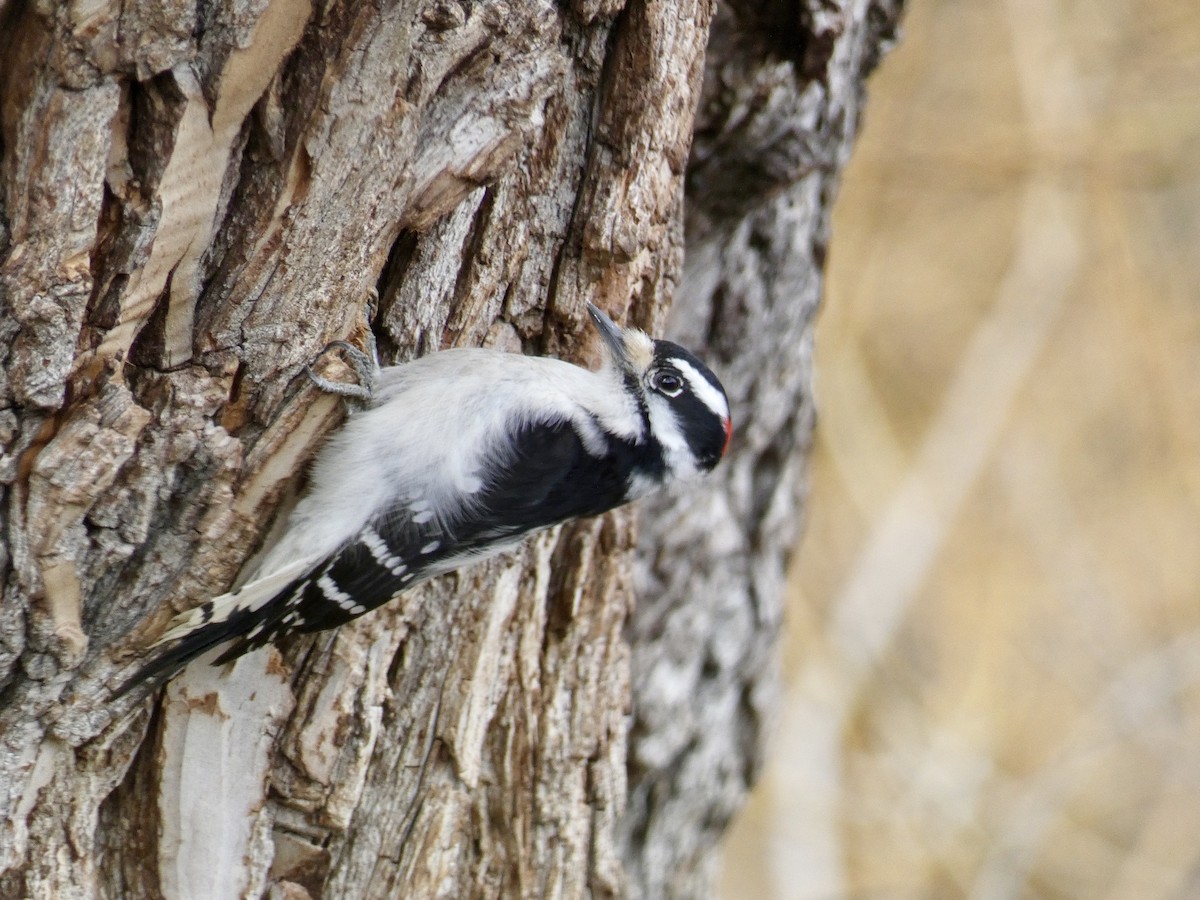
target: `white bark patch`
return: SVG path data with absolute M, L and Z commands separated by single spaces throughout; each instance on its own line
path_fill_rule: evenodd
M 361 648 L 347 641 L 336 640 L 328 669 L 329 674 L 306 716 L 305 726 L 295 752 L 288 754 L 307 777 L 324 785 L 332 785 L 344 738 L 338 735 L 345 722 L 352 720 L 357 713 L 355 699 L 357 684 L 363 676 L 366 655 Z
M 483 745 L 490 722 L 495 714 L 499 694 L 504 690 L 507 680 L 503 667 L 512 666 L 508 642 L 505 636 L 517 604 L 521 589 L 520 569 L 507 569 L 497 581 L 475 647 L 477 654 L 465 696 L 461 700 L 446 733 L 447 743 L 455 759 L 458 777 L 472 790 L 478 786 L 483 760 Z
M 24 853 L 28 837 L 27 821 L 40 793 L 52 780 L 61 763 L 62 744 L 52 740 L 47 740 L 38 747 L 32 759 L 21 760 L 30 773 L 17 804 L 16 814 L 6 826 L 8 840 L 0 842 L 0 869 L 6 868 Z
M 228 667 L 217 668 L 207 664 L 212 654 L 200 658 L 168 687 L 163 713 L 163 735 L 159 753 L 163 765 L 157 798 L 162 831 L 159 847 L 159 875 L 164 896 L 170 900 L 189 900 L 256 895 L 261 891 L 271 856 L 271 844 L 259 820 L 264 813 L 269 770 L 275 735 L 294 705 L 290 689 L 272 663 L 273 651 L 251 653 Z
M 359 804 L 383 715 L 383 702 L 387 692 L 386 671 L 395 644 L 390 637 L 377 638 L 369 644 L 357 641 L 345 631 L 332 644 L 327 679 L 311 705 L 304 724 L 295 741 L 285 743 L 287 757 L 306 777 L 327 787 L 329 791 L 323 818 L 336 829 L 347 829 Z M 346 723 L 354 723 L 353 739 L 348 739 Z

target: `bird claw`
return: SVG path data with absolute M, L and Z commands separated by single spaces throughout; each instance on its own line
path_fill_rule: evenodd
M 338 349 L 344 352 L 360 383 L 355 384 L 333 381 L 317 374 L 313 368 L 313 364 L 306 365 L 305 371 L 311 381 L 321 390 L 341 396 L 366 402 L 371 400 L 375 381 L 380 368 L 374 352 L 374 340 L 369 338 L 371 353 L 365 352 L 354 345 L 344 340 L 337 340 L 328 344 L 314 360 L 314 363 L 330 351 Z

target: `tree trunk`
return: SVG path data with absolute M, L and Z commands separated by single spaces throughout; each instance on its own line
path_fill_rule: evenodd
M 812 323 L 820 299 L 831 208 L 839 174 L 847 161 L 865 100 L 864 81 L 893 40 L 902 0 L 785 1 L 751 0 L 720 5 L 711 29 L 702 94 L 686 181 L 686 256 L 667 331 L 715 366 L 730 394 L 735 425 L 734 452 L 705 485 L 683 497 L 662 497 L 643 504 L 635 583 L 637 602 L 627 634 L 633 651 L 634 714 L 629 753 L 630 805 L 623 821 L 623 857 L 632 883 L 645 898 L 706 896 L 718 861 L 712 850 L 759 774 L 778 686 L 774 643 L 782 625 L 785 574 L 802 518 L 805 467 L 815 413 L 812 396 Z
M 650 0 L 431 0 L 387 6 L 276 0 L 200 4 L 0 2 L 0 482 L 3 486 L 0 627 L 0 896 L 106 897 L 695 895 L 705 892 L 715 841 L 755 775 L 773 681 L 770 663 L 787 553 L 794 539 L 810 413 L 808 348 L 833 187 L 855 129 L 865 77 L 891 32 L 899 0 L 799 4 Z M 331 339 L 376 337 L 386 362 L 463 344 L 585 358 L 585 300 L 701 350 L 726 379 L 740 432 L 719 475 L 678 495 L 550 532 L 512 556 L 438 580 L 343 628 L 247 656 L 227 671 L 194 664 L 153 702 L 108 696 L 174 614 L 228 588 L 262 543 L 341 406 L 305 379 L 303 369 Z

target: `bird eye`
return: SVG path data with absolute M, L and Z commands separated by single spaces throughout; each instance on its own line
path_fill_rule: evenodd
M 668 397 L 673 397 L 677 396 L 682 392 L 684 384 L 680 375 L 670 371 L 658 371 L 652 378 L 651 384 L 654 389 Z

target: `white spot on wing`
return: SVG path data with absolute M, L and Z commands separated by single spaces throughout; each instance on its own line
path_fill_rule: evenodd
M 432 520 L 434 516 L 432 506 L 428 500 L 424 499 L 418 499 L 411 502 L 408 508 L 413 515 L 413 521 L 418 524 L 423 524 Z
M 327 573 L 318 578 L 317 584 L 326 597 L 338 605 L 343 611 L 353 614 L 355 608 L 361 608 L 352 597 L 339 589 Z
M 407 567 L 401 559 L 392 553 L 386 544 L 374 529 L 367 527 L 360 534 L 359 539 L 368 549 L 376 561 L 387 569 L 395 576 L 403 574 Z
M 427 555 L 437 550 L 441 545 L 441 541 L 434 540 L 422 546 L 420 551 L 422 555 Z

